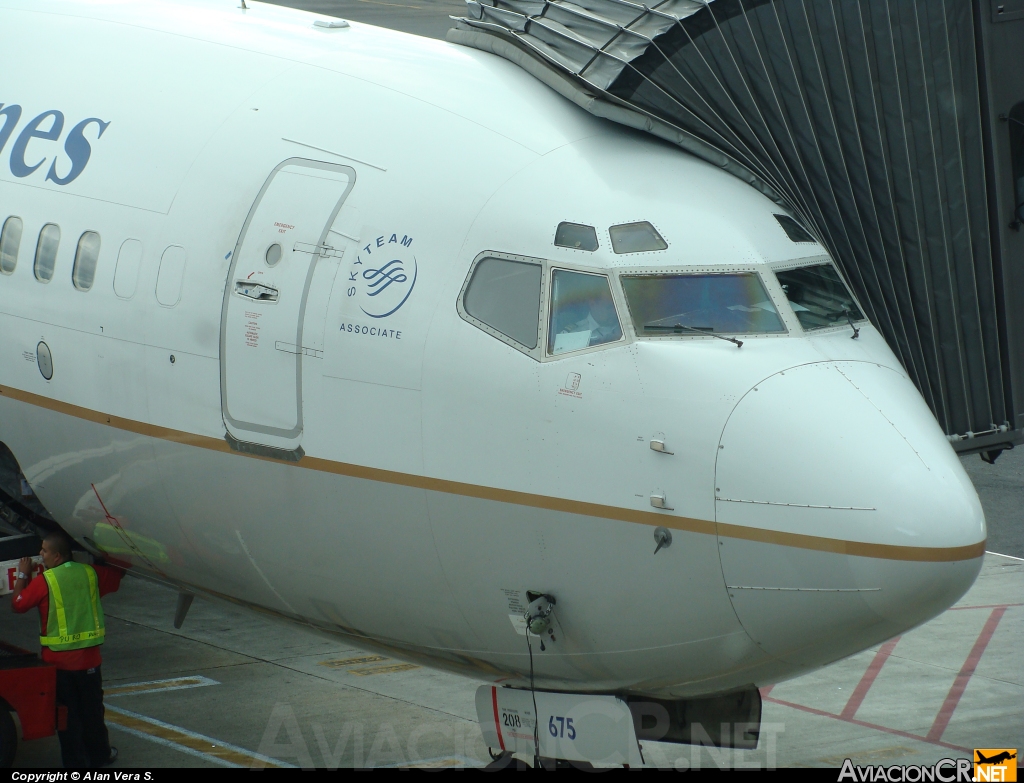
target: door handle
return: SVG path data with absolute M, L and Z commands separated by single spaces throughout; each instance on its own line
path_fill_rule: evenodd
M 323 358 L 323 351 L 311 348 L 298 346 L 293 343 L 281 341 L 275 341 L 275 349 L 287 353 L 296 354 L 300 354 L 314 358 Z
M 258 301 L 277 302 L 279 294 L 277 289 L 257 283 L 252 282 L 245 280 L 235 282 L 235 293 L 247 298 Z
M 293 248 L 293 252 L 300 252 L 312 254 L 322 258 L 331 257 L 343 258 L 344 250 L 339 250 L 329 245 L 321 245 L 299 242 L 295 242 Z
M 666 446 L 663 438 L 655 438 L 650 441 L 650 446 L 651 450 L 668 455 L 672 455 L 675 453 L 668 450 Z

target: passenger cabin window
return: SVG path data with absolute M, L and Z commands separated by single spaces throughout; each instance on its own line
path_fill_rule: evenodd
M 784 230 L 791 241 L 795 243 L 816 243 L 815 238 L 799 223 L 792 217 L 782 214 L 773 214 L 777 221 Z
M 119 298 L 126 299 L 133 297 L 136 291 L 143 250 L 142 243 L 138 240 L 129 238 L 123 242 L 118 254 L 113 283 L 114 292 Z
M 13 273 L 16 267 L 23 228 L 22 219 L 12 216 L 6 220 L 0 233 L 0 272 L 9 275 Z
M 43 226 L 38 237 L 34 263 L 34 274 L 37 280 L 44 282 L 49 282 L 53 276 L 58 248 L 60 240 L 60 228 L 55 224 L 50 223 Z
M 542 269 L 541 264 L 495 258 L 484 258 L 477 265 L 463 297 L 463 307 L 468 315 L 528 349 L 536 349 L 538 342 L 540 316 Z
M 72 273 L 72 280 L 75 288 L 81 291 L 88 291 L 93 285 L 100 247 L 100 237 L 98 233 L 93 231 L 84 232 L 79 240 Z
M 554 242 L 556 246 L 587 251 L 596 251 L 599 246 L 596 229 L 592 226 L 567 222 L 561 222 L 557 227 Z
M 649 275 L 622 275 L 621 281 L 636 334 L 649 337 L 696 334 L 701 332 L 718 334 L 785 333 L 783 322 L 757 274 L 749 273 Z
M 1024 101 L 1014 106 L 1009 113 L 1008 120 L 1011 144 L 1011 155 L 1012 175 L 1014 186 L 1014 227 L 1019 228 L 1024 222 Z
M 623 254 L 658 251 L 667 249 L 667 244 L 653 225 L 648 221 L 616 225 L 608 228 L 613 250 L 617 254 Z
M 174 307 L 180 301 L 184 272 L 187 261 L 187 255 L 185 249 L 180 246 L 168 246 L 162 255 L 157 278 L 156 297 L 159 304 L 166 307 Z
M 826 263 L 786 270 L 777 271 L 777 277 L 802 327 L 807 331 L 865 319 L 835 267 L 831 263 Z
M 616 341 L 622 338 L 622 332 L 610 291 L 607 276 L 555 269 L 552 274 L 552 286 L 549 328 L 548 353 L 555 355 Z

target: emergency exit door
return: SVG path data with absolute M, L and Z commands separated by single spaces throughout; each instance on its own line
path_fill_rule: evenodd
M 355 172 L 350 167 L 292 157 L 276 167 L 266 181 L 248 215 L 232 256 L 224 297 L 221 336 L 221 385 L 223 414 L 230 441 L 237 448 L 259 451 L 261 446 L 277 456 L 297 459 L 303 427 L 302 402 L 302 361 L 319 361 L 319 352 L 303 346 L 303 325 L 310 284 L 318 260 L 342 253 L 329 242 L 329 230 L 355 181 Z

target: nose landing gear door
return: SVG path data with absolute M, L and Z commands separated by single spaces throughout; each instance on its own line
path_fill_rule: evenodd
M 300 458 L 303 423 L 301 379 L 303 359 L 317 361 L 321 352 L 303 350 L 303 323 L 310 284 L 317 262 L 342 253 L 328 242 L 328 231 L 355 182 L 355 172 L 350 167 L 292 157 L 274 168 L 248 214 L 232 256 L 224 297 L 221 331 L 221 379 L 222 411 L 230 444 L 237 448 L 290 459 Z

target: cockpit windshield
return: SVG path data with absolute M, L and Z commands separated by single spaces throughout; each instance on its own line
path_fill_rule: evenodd
M 739 334 L 784 332 L 785 328 L 759 277 L 754 273 L 724 273 L 716 274 L 626 275 L 620 277 L 637 336 L 664 336 L 692 334 L 696 332 Z
M 835 268 L 830 262 L 775 272 L 777 277 L 802 327 L 807 331 L 861 320 L 865 318 Z

